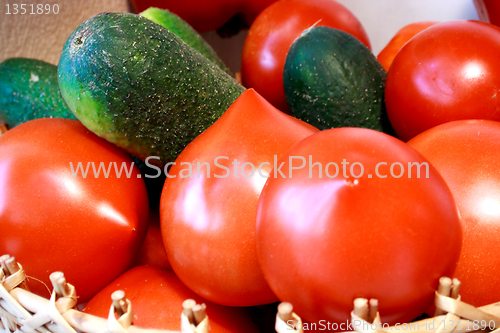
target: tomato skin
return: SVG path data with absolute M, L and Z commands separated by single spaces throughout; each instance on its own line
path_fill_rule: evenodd
M 150 7 L 154 7 L 166 9 L 176 14 L 191 25 L 196 31 L 201 32 L 208 31 L 217 29 L 230 19 L 232 16 L 238 12 L 239 6 L 238 1 L 227 0 L 207 1 L 198 1 L 156 0 L 149 0 L 145 1 L 137 0 L 133 0 L 132 3 L 137 13 L 139 13 Z
M 151 7 L 167 9 L 179 16 L 199 32 L 204 32 L 214 30 L 222 26 L 236 14 L 242 13 L 244 20 L 249 27 L 257 15 L 265 8 L 277 0 L 210 0 L 212 1 L 198 0 L 183 1 L 173 0 L 131 0 L 132 4 L 136 12 L 139 13 Z
M 388 73 L 385 90 L 385 101 L 389 118 L 399 138 L 406 141 L 427 129 L 449 121 L 464 119 L 481 119 L 500 120 L 500 99 L 496 97 L 500 87 L 500 63 L 497 58 L 500 51 L 500 28 L 483 22 L 473 21 L 453 21 L 436 24 L 424 30 L 409 41 L 397 54 Z
M 377 60 L 379 61 L 386 71 L 388 71 L 396 55 L 403 46 L 407 42 L 414 36 L 418 33 L 427 28 L 437 23 L 437 21 L 423 21 L 419 22 L 415 22 L 407 25 L 400 29 L 379 54 L 378 53 Z
M 243 11 L 242 11 L 244 20 L 248 25 L 250 27 L 260 13 L 265 9 L 272 4 L 278 0 L 242 0 Z
M 145 328 L 180 331 L 182 302 L 187 299 L 194 299 L 198 304 L 206 303 L 211 332 L 218 333 L 231 333 L 235 332 L 250 333 L 258 333 L 257 329 L 244 309 L 225 307 L 207 301 L 197 295 L 187 288 L 175 275 L 172 270 L 149 266 L 137 266 L 127 271 L 107 286 L 86 304 L 83 312 L 106 318 L 108 317 L 112 293 L 117 290 L 123 290 L 127 298 L 131 301 L 134 315 L 133 325 Z
M 124 175 L 118 179 L 112 171 L 106 180 L 102 174 L 96 179 L 90 170 L 86 178 L 79 174 L 75 179 L 71 174 L 70 163 L 102 162 L 106 165 L 115 161 L 119 167 L 123 161 L 129 166 L 133 163 L 129 156 L 111 144 L 91 133 L 79 121 L 53 118 L 34 120 L 15 127 L 0 137 L 0 237 L 0 252 L 14 256 L 23 266 L 28 276 L 35 277 L 51 287 L 49 276 L 54 271 L 64 271 L 67 281 L 76 287 L 80 302 L 85 302 L 106 285 L 132 265 L 136 253 L 144 238 L 148 214 L 148 204 L 147 193 L 142 179 L 137 178 L 139 171 L 135 166 L 128 180 Z M 50 296 L 45 286 L 33 279 L 27 279 L 31 290 L 46 297 Z
M 339 3 L 333 0 L 279 0 L 262 11 L 250 28 L 243 47 L 241 66 L 242 81 L 244 86 L 254 89 L 278 109 L 286 113 L 290 113 L 285 96 L 283 84 L 283 70 L 287 53 L 294 40 L 306 29 L 314 25 L 327 26 L 345 31 L 353 35 L 370 48 L 370 43 L 366 33 L 358 20 L 349 10 Z
M 378 162 L 387 162 L 387 166 L 380 167 L 379 173 L 388 175 L 391 163 L 428 162 L 422 156 L 401 141 L 382 133 L 362 128 L 334 128 L 311 136 L 298 143 L 279 159 L 279 164 L 284 161 L 283 170 L 290 170 L 289 156 L 311 156 L 312 162 L 285 178 L 269 178 L 259 199 L 256 233 L 258 258 L 267 281 L 280 300 L 291 302 L 298 315 L 312 322 L 327 320 L 333 323 L 346 323 L 350 318 L 354 299 L 360 297 L 378 299 L 381 322 L 390 324 L 407 322 L 422 314 L 432 303 L 440 276 L 452 276 L 460 253 L 461 243 L 461 227 L 455 202 L 442 177 L 429 164 L 429 178 L 420 179 L 413 176 L 379 178 L 373 173 Z M 352 177 L 344 178 L 341 164 L 344 160 L 349 163 L 360 162 L 364 167 L 364 175 L 357 179 Z M 338 177 L 329 179 L 324 172 L 325 165 L 336 162 L 340 169 Z M 318 166 L 314 166 L 310 177 L 309 167 L 318 162 L 323 166 L 322 179 L 318 175 Z M 336 172 L 332 166 L 330 176 Z
M 464 228 L 462 252 L 455 275 L 462 283 L 462 287 L 460 291 L 462 301 L 469 303 L 475 306 L 480 306 L 496 302 L 500 299 L 500 290 L 496 287 L 500 282 L 500 259 L 496 252 L 500 244 L 500 175 L 498 171 L 500 167 L 500 157 L 498 153 L 500 148 L 500 123 L 486 120 L 461 120 L 440 125 L 424 132 L 410 140 L 408 144 L 425 156 L 436 168 L 446 181 L 456 201 Z
M 175 162 L 168 174 L 177 178 L 167 178 L 162 194 L 160 209 L 160 219 L 164 244 L 171 267 L 183 283 L 196 293 L 208 300 L 218 304 L 233 306 L 251 306 L 271 303 L 277 301 L 264 278 L 258 263 L 255 247 L 255 219 L 259 194 L 266 180 L 257 171 L 250 177 L 244 177 L 240 169 L 244 163 L 252 163 L 256 169 L 263 161 L 270 164 L 261 166 L 261 173 L 267 175 L 271 172 L 274 155 L 279 156 L 295 143 L 319 130 L 297 119 L 279 112 L 253 90 L 249 89 L 243 93 L 223 115 L 220 119 L 188 145 Z M 187 165 L 182 163 L 191 163 L 193 178 L 180 178 L 182 170 L 187 170 Z M 229 168 L 229 172 L 215 166 L 215 159 L 221 155 L 228 158 L 217 160 L 218 164 Z M 207 166 L 196 168 L 197 162 L 210 164 L 210 178 L 206 174 Z M 233 162 L 235 158 L 239 164 L 235 174 Z M 250 165 L 246 164 L 244 171 L 251 175 Z
M 134 266 L 140 266 L 147 265 L 165 268 L 171 268 L 163 244 L 158 211 L 154 209 L 155 210 L 150 210 L 149 216 L 148 227 L 145 239 L 141 247 L 138 252 L 136 262 L 135 260 Z

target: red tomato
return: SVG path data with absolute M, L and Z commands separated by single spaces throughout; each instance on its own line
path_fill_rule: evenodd
M 111 304 L 111 294 L 117 290 L 123 290 L 126 296 L 131 302 L 134 315 L 133 324 L 138 327 L 176 331 L 180 331 L 182 302 L 187 299 L 194 299 L 198 304 L 206 303 L 211 332 L 216 333 L 232 333 L 236 332 L 247 333 L 258 333 L 257 329 L 244 309 L 220 306 L 203 299 L 187 288 L 176 276 L 171 270 L 156 267 L 144 266 L 138 266 L 126 272 L 102 290 L 86 304 L 83 312 L 107 318 Z
M 134 266 L 148 265 L 157 267 L 170 268 L 170 265 L 163 244 L 158 211 L 154 210 L 150 210 L 148 226 L 146 237 L 138 253 Z
M 255 247 L 255 219 L 259 194 L 273 166 L 274 156 L 279 156 L 294 144 L 319 130 L 301 121 L 279 112 L 253 90 L 246 90 L 214 124 L 188 145 L 176 160 L 169 173 L 171 178 L 167 178 L 162 195 L 160 209 L 160 219 L 164 244 L 170 264 L 181 281 L 198 294 L 206 299 L 219 304 L 235 306 L 250 306 L 270 303 L 277 300 L 265 280 L 258 263 Z M 180 178 L 189 176 L 188 166 L 192 167 L 191 178 Z M 207 175 L 207 164 L 211 169 Z
M 358 20 L 349 10 L 339 3 L 333 0 L 280 0 L 271 5 L 261 12 L 250 28 L 243 47 L 241 70 L 243 85 L 249 88 L 253 88 L 277 108 L 286 113 L 290 113 L 286 101 L 283 84 L 283 70 L 287 53 L 293 41 L 306 29 L 314 25 L 327 26 L 345 31 L 355 36 L 369 48 L 370 44 L 366 33 Z
M 454 21 L 436 24 L 424 30 L 406 43 L 396 56 L 388 73 L 385 89 L 385 99 L 388 115 L 396 133 L 402 140 L 406 141 L 427 129 L 449 121 L 464 119 L 481 119 L 500 120 L 500 98 L 496 98 L 500 88 L 500 63 L 497 58 L 500 53 L 500 28 L 486 23 L 475 21 Z
M 242 10 L 244 21 L 248 24 L 249 28 L 259 14 L 266 8 L 278 0 L 241 0 L 243 8 Z
M 400 29 L 396 34 L 379 54 L 378 53 L 377 59 L 382 65 L 386 71 L 388 71 L 396 55 L 402 47 L 407 42 L 414 36 L 418 33 L 427 28 L 439 22 L 431 21 L 423 21 L 409 24 Z
M 210 0 L 212 1 L 200 0 L 181 1 L 175 0 L 132 0 L 132 4 L 136 12 L 139 13 L 151 7 L 156 7 L 166 9 L 178 15 L 199 32 L 214 30 L 222 26 L 234 16 L 239 13 L 241 13 L 246 24 L 250 26 L 257 15 L 265 8 L 277 0 Z
M 496 25 L 500 25 L 500 2 L 497 0 L 473 0 L 476 9 L 480 20 L 489 23 Z
M 461 120 L 452 122 L 438 126 L 422 133 L 410 140 L 408 144 L 424 155 L 436 167 L 447 183 L 457 203 L 464 229 L 462 252 L 455 275 L 463 284 L 460 293 L 463 301 L 478 306 L 489 304 L 500 300 L 500 258 L 497 253 L 500 245 L 500 123 L 486 120 Z
M 320 132 L 298 143 L 279 159 L 278 165 L 283 164 L 285 178 L 279 175 L 268 180 L 261 194 L 258 208 L 256 232 L 258 258 L 267 281 L 280 300 L 291 302 L 298 315 L 317 324 L 322 320 L 340 324 L 350 319 L 354 299 L 360 297 L 378 299 L 382 322 L 392 324 L 412 320 L 429 308 L 433 301 L 439 278 L 453 275 L 461 249 L 461 227 L 457 209 L 451 193 L 441 176 L 420 154 L 394 137 L 372 130 L 360 128 L 337 128 Z M 419 163 L 420 167 L 414 165 L 409 173 L 408 163 Z M 291 166 L 296 168 L 289 173 Z
M 148 201 L 145 186 L 136 167 L 130 169 L 132 161 L 129 156 L 111 144 L 91 133 L 78 121 L 52 118 L 34 120 L 15 127 L 0 137 L 0 253 L 9 254 L 22 264 L 28 275 L 40 280 L 51 287 L 49 276 L 54 271 L 64 272 L 68 282 L 75 286 L 81 303 L 86 301 L 132 265 L 145 234 L 148 216 Z M 101 161 L 107 169 L 111 163 L 116 162 L 119 169 L 125 162 L 130 172 L 130 179 L 123 173 L 119 179 L 112 170 L 107 178 L 102 173 L 95 178 L 90 165 L 86 179 L 80 173 L 74 178 L 70 164 L 76 169 L 79 161 L 85 169 L 88 162 L 94 162 L 97 170 Z M 31 290 L 44 296 L 50 296 L 45 286 L 32 279 L 28 279 Z

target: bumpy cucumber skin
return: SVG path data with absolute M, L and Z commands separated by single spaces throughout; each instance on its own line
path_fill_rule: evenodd
M 70 109 L 83 124 L 93 132 L 143 160 L 149 156 L 156 156 L 160 159 L 151 159 L 149 163 L 163 166 L 168 162 L 173 161 L 186 145 L 217 120 L 245 89 L 233 78 L 167 29 L 139 15 L 127 13 L 102 13 L 92 17 L 77 28 L 68 39 L 63 49 L 58 68 L 58 81 L 62 95 Z
M 180 17 L 166 9 L 162 9 L 154 7 L 151 7 L 140 13 L 140 15 L 168 29 L 193 48 L 202 54 L 229 74 L 232 75 L 229 69 L 220 58 L 212 47 L 204 40 L 202 36 Z
M 305 30 L 302 35 L 295 40 L 288 52 L 285 64 L 283 77 L 285 93 L 292 115 L 322 130 L 337 127 L 364 127 L 393 134 L 385 109 L 384 94 L 386 72 L 369 49 L 351 35 L 342 31 L 328 27 L 320 26 Z
M 24 58 L 9 58 L 0 63 L 0 118 L 11 128 L 33 119 L 42 118 L 63 118 L 76 119 L 67 106 L 60 93 L 57 80 L 57 69 L 55 65 L 40 60 Z

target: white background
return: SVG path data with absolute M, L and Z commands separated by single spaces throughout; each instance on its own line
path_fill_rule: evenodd
M 351 10 L 360 21 L 368 34 L 374 54 L 378 54 L 400 28 L 410 23 L 420 21 L 446 21 L 464 19 L 473 19 L 477 21 L 478 17 L 472 0 L 367 0 L 336 0 Z

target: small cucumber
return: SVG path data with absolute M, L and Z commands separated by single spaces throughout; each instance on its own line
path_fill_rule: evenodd
M 123 13 L 101 13 L 82 23 L 70 36 L 64 46 L 58 67 L 58 81 L 62 95 L 70 109 L 85 126 L 95 133 L 143 160 L 154 155 L 160 159 L 151 159 L 149 163 L 161 166 L 175 159 L 187 144 L 217 120 L 245 89 L 235 79 L 167 29 L 137 14 Z
M 386 72 L 369 49 L 353 36 L 345 32 L 328 27 L 320 26 L 305 30 L 302 35 L 295 40 L 288 52 L 285 63 L 283 77 L 286 99 L 291 111 L 292 115 L 322 130 L 337 127 L 363 127 L 393 133 L 387 117 L 384 101 L 384 92 Z
M 33 119 L 50 117 L 75 119 L 74 115 L 70 111 L 60 94 L 57 79 L 57 68 L 55 65 L 34 59 L 22 58 L 9 58 L 0 63 L 0 118 L 11 128 Z
M 166 9 L 162 9 L 154 7 L 151 7 L 139 14 L 140 15 L 166 28 L 179 37 L 185 42 L 217 65 L 229 74 L 232 74 L 229 69 L 219 57 L 215 51 L 203 38 L 200 34 L 185 21 L 177 15 Z

